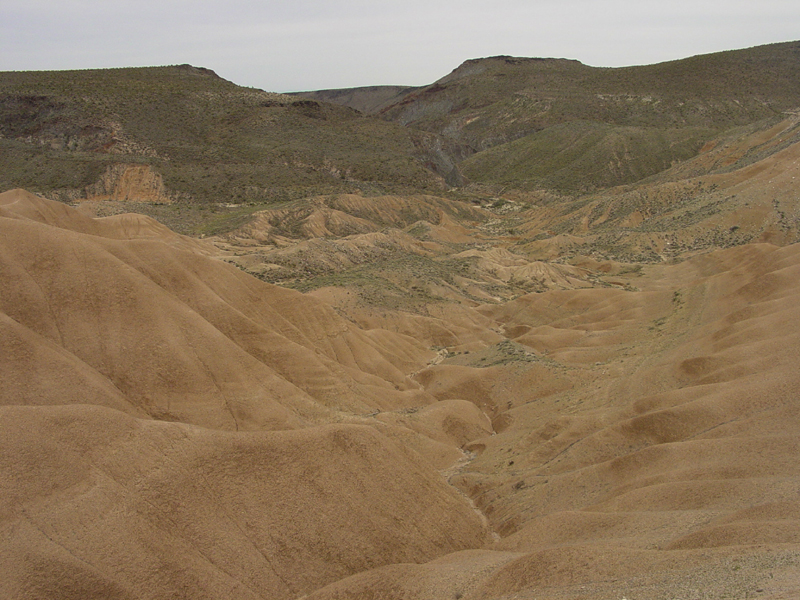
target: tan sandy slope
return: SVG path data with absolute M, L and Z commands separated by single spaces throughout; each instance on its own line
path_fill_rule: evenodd
M 312 295 L 271 286 L 209 256 L 210 246 L 174 235 L 143 218 L 89 219 L 66 207 L 17 191 L 0 195 L 0 340 L 3 380 L 0 414 L 0 595 L 12 598 L 396 598 L 533 599 L 796 598 L 800 592 L 800 494 L 798 397 L 800 390 L 800 247 L 758 243 L 702 254 L 680 264 L 652 264 L 635 268 L 587 257 L 537 273 L 553 278 L 554 289 L 481 305 L 475 300 L 420 302 L 417 312 L 363 304 L 347 286 L 321 287 Z M 483 245 L 467 258 L 500 281 L 531 265 L 506 248 L 491 249 L 491 235 L 484 230 Z M 453 253 L 458 244 L 437 241 Z
M 378 334 L 359 331 L 317 300 L 259 282 L 234 268 L 182 249 L 197 243 L 172 235 L 164 239 L 151 235 L 151 228 L 142 226 L 143 217 L 117 217 L 99 222 L 84 218 L 66 207 L 16 191 L 0 196 L 3 234 L 0 243 L 5 289 L 0 304 L 5 322 L 3 342 L 8 348 L 3 403 L 19 403 L 20 394 L 28 394 L 27 402 L 44 404 L 92 401 L 117 408 L 126 402 L 132 414 L 146 414 L 219 428 L 294 427 L 338 409 L 368 410 L 374 407 L 426 403 L 423 391 L 404 374 L 431 353 L 409 338 L 393 335 L 390 345 Z M 80 363 L 78 367 L 68 369 L 76 385 L 44 386 L 34 393 L 27 384 L 32 363 L 42 370 L 37 379 L 56 377 L 49 371 Z M 30 361 L 32 352 L 57 357 L 53 362 Z M 87 398 L 86 386 L 98 392 Z
M 475 512 L 416 455 L 365 426 L 326 426 L 290 432 L 228 433 L 181 424 L 139 420 L 105 408 L 79 405 L 56 407 L 3 407 L 0 411 L 0 470 L 0 529 L 1 595 L 5 598 L 291 598 L 352 573 L 384 564 L 424 560 L 461 548 L 479 546 L 488 539 Z
M 432 465 L 450 465 L 460 454 L 457 446 L 491 431 L 485 415 L 456 402 L 438 403 L 406 375 L 434 354 L 407 336 L 380 330 L 361 331 L 318 300 L 262 283 L 226 264 L 205 257 L 207 248 L 135 215 L 93 221 L 66 207 L 17 190 L 0 195 L 0 271 L 3 283 L 0 341 L 3 374 L 0 449 L 0 593 L 3 597 L 120 598 L 290 598 L 350 574 L 383 564 L 425 560 L 456 550 L 479 547 L 491 539 L 483 521 L 462 495 L 447 485 Z M 377 426 L 313 424 L 366 420 L 357 414 L 389 408 Z M 298 428 L 291 433 L 241 431 Z
M 643 291 L 601 290 L 551 291 L 484 310 L 502 324 L 506 334 L 541 357 L 537 362 L 512 362 L 483 369 L 465 367 L 462 354 L 419 374 L 428 391 L 440 398 L 468 397 L 495 415 L 496 435 L 473 440 L 467 447 L 479 455 L 449 480 L 472 497 L 502 539 L 483 553 L 458 554 L 420 566 L 393 566 L 349 578 L 318 591 L 312 598 L 548 598 L 795 598 L 800 591 L 800 474 L 796 459 L 800 444 L 797 398 L 800 393 L 800 302 L 800 248 L 753 245 L 706 255 L 673 267 L 653 267 L 636 281 Z

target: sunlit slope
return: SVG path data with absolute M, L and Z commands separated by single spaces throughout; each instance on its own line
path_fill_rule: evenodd
M 800 513 L 797 509 L 800 475 L 795 459 L 800 443 L 797 410 L 800 334 L 798 327 L 800 248 L 752 245 L 705 255 L 676 266 L 654 268 L 638 279 L 642 291 L 604 290 L 550 291 L 484 310 L 502 325 L 504 334 L 539 358 L 483 368 L 456 365 L 452 358 L 419 374 L 428 390 L 439 398 L 466 397 L 495 413 L 496 435 L 474 440 L 468 446 L 478 457 L 449 480 L 472 497 L 502 539 L 489 550 L 457 554 L 420 566 L 392 566 L 351 577 L 319 591 L 313 598 L 356 598 L 368 595 L 425 598 L 457 596 L 467 599 L 609 597 L 663 598 L 702 590 L 708 598 L 743 597 L 759 592 L 770 598 L 792 598 L 798 591 Z
M 726 463 L 742 477 L 721 478 L 720 486 L 748 485 L 748 477 L 768 476 L 769 452 L 762 461 L 749 462 L 748 455 L 733 449 L 715 452 L 715 445 L 735 444 L 752 436 L 756 445 L 794 443 L 792 396 L 795 386 L 798 336 L 793 325 L 798 288 L 793 274 L 800 266 L 798 247 L 748 246 L 705 256 L 674 267 L 661 267 L 643 292 L 604 290 L 553 292 L 523 298 L 491 310 L 513 340 L 588 373 L 594 381 L 584 389 L 578 386 L 564 398 L 564 416 L 538 427 L 541 437 L 529 436 L 510 451 L 523 457 L 514 466 L 519 478 L 534 477 L 517 494 L 526 514 L 537 515 L 543 511 L 532 502 L 537 493 L 536 477 L 597 475 L 599 483 L 581 495 L 559 498 L 550 484 L 546 491 L 553 506 L 613 506 L 634 489 L 647 488 L 657 480 L 624 478 L 624 491 L 615 487 L 611 469 L 630 464 L 674 473 L 677 481 L 716 480 L 716 469 L 700 467 L 706 446 L 709 461 Z M 542 409 L 528 399 L 526 404 L 509 411 L 514 423 L 491 444 L 531 424 L 527 417 Z M 697 464 L 639 459 L 637 453 L 683 453 Z M 504 523 L 504 530 L 519 530 L 521 522 L 519 515 Z M 658 504 L 667 492 L 666 487 L 651 497 Z M 749 505 L 754 500 L 741 492 L 741 501 Z M 783 450 L 772 457 L 782 465 Z M 671 478 L 663 473 L 656 479 L 666 482 Z M 701 494 L 697 499 L 698 507 L 706 504 Z M 790 479 L 793 473 L 776 468 Z
M 403 598 L 661 598 L 702 588 L 710 598 L 743 597 L 761 589 L 775 598 L 791 598 L 798 588 L 798 438 L 800 247 L 750 244 L 695 256 L 682 263 L 634 267 L 583 258 L 580 266 L 542 263 L 554 287 L 503 302 L 429 301 L 418 312 L 356 303 L 347 285 L 322 287 L 306 295 L 259 281 L 208 255 L 220 252 L 206 240 L 183 239 L 142 216 L 91 219 L 66 206 L 15 191 L 0 195 L 3 294 L 0 298 L 4 386 L 0 411 L 3 551 L 3 594 L 13 598 L 102 595 L 106 597 Z M 410 251 L 429 252 L 431 261 L 459 249 L 459 234 L 481 242 L 459 258 L 500 280 L 534 268 L 499 243 L 479 209 L 458 215 L 424 197 L 409 215 L 409 199 L 340 197 L 262 223 L 280 244 L 337 243 L 340 251 L 366 236 L 406 234 Z M 757 189 L 766 159 L 784 173 L 793 145 L 725 175 Z M 335 211 L 386 228 L 341 237 Z M 229 250 L 256 251 L 241 235 L 230 235 Z M 429 224 L 412 234 L 418 215 Z M 421 234 L 442 228 L 437 240 Z
M 437 402 L 407 375 L 435 355 L 410 337 L 380 329 L 360 330 L 319 300 L 258 281 L 227 264 L 207 257 L 214 247 L 174 234 L 146 217 L 130 215 L 93 220 L 64 205 L 17 190 L 0 194 L 0 271 L 4 284 L 0 310 L 3 386 L 0 414 L 0 510 L 2 595 L 12 598 L 103 596 L 109 598 L 292 598 L 354 573 L 382 565 L 428 560 L 457 550 L 481 547 L 492 538 L 481 515 L 437 473 L 463 456 L 458 447 L 493 430 L 480 409 L 464 401 Z
M 290 427 L 336 410 L 361 410 L 427 402 L 419 386 L 405 375 L 431 353 L 406 336 L 383 337 L 357 329 L 319 301 L 257 281 L 232 267 L 180 247 L 200 244 L 172 234 L 158 240 L 139 225 L 132 233 L 129 218 L 91 220 L 66 207 L 17 191 L 0 195 L 3 277 L 7 283 L 1 301 L 4 320 L 4 404 L 94 402 L 119 408 L 125 403 L 130 412 L 222 428 Z M 57 387 L 46 384 L 64 371 L 70 384 Z M 33 387 L 30 381 L 30 368 L 37 369 Z
M 559 124 L 502 145 L 493 147 L 473 155 L 459 166 L 469 180 L 496 185 L 511 186 L 522 190 L 553 189 L 574 193 L 632 183 L 667 169 L 675 163 L 695 156 L 707 140 L 715 134 L 714 129 L 694 127 L 664 129 L 613 125 L 586 121 L 576 121 L 565 124 Z

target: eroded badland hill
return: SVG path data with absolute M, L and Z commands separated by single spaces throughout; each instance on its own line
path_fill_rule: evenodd
M 457 599 L 651 599 L 796 598 L 800 593 L 800 117 L 798 42 L 627 69 L 594 69 L 573 61 L 499 57 L 469 61 L 430 87 L 326 91 L 304 98 L 240 88 L 209 71 L 188 66 L 105 71 L 0 74 L 0 356 L 0 593 L 4 598 Z

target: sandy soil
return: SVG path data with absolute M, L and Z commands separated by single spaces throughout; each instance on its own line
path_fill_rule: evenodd
M 0 356 L 3 378 L 0 405 L 0 595 L 10 598 L 278 598 L 651 599 L 794 598 L 800 596 L 800 416 L 800 246 L 756 243 L 700 254 L 686 261 L 625 270 L 611 260 L 587 259 L 538 271 L 503 251 L 485 249 L 469 259 L 501 281 L 516 269 L 553 280 L 551 288 L 502 301 L 428 304 L 424 313 L 369 306 L 336 286 L 304 294 L 265 283 L 218 259 L 215 246 L 176 235 L 143 216 L 92 219 L 68 207 L 15 190 L 0 195 Z M 336 220 L 326 212 L 328 232 Z

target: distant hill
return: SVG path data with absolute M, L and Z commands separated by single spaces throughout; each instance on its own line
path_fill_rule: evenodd
M 350 107 L 366 114 L 372 114 L 400 100 L 408 94 L 420 89 L 419 87 L 395 86 L 366 86 L 368 87 L 348 88 L 289 93 L 288 96 L 296 96 Z
M 419 155 L 421 134 L 382 120 L 367 119 L 350 108 L 238 86 L 208 70 L 187 66 L 53 72 L 0 72 L 0 145 L 4 158 L 0 173 L 0 189 L 22 187 L 66 200 L 117 193 L 127 170 L 118 165 L 148 167 L 137 174 L 137 192 L 127 199 L 168 201 L 181 199 L 196 202 L 261 202 L 301 197 L 305 194 L 365 190 L 440 189 L 442 180 L 428 169 Z
M 800 106 L 800 41 L 699 56 L 654 65 L 619 68 L 594 68 L 573 60 L 507 57 L 503 56 L 470 60 L 431 85 L 409 93 L 380 111 L 381 118 L 442 136 L 443 150 L 456 164 L 467 158 L 462 170 L 469 180 L 496 183 L 525 188 L 553 188 L 568 191 L 585 191 L 638 180 L 694 155 L 708 139 L 727 129 L 781 116 L 783 112 Z M 491 148 L 493 152 L 485 157 L 481 153 Z
M 53 72 L 0 72 L 0 190 L 21 187 L 64 201 L 93 199 L 143 203 L 142 210 L 183 233 L 218 233 L 241 225 L 257 207 L 327 194 L 367 194 L 439 193 L 448 188 L 466 188 L 470 197 L 498 197 L 503 190 L 548 191 L 574 196 L 642 181 L 696 157 L 703 148 L 734 136 L 740 127 L 770 128 L 800 105 L 800 41 L 693 57 L 654 65 L 619 68 L 593 68 L 574 60 L 501 56 L 470 60 L 426 87 L 384 86 L 278 94 L 237 86 L 210 70 L 189 66 Z

